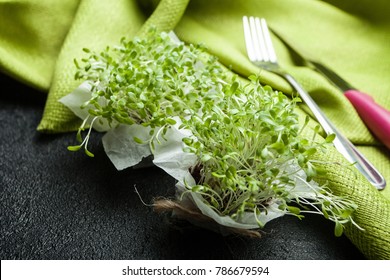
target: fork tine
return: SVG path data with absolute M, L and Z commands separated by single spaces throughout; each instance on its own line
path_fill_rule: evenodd
M 266 42 L 261 23 L 260 24 L 260 19 L 256 17 L 256 18 L 253 19 L 253 25 L 254 23 L 253 29 L 256 33 L 258 40 L 257 48 L 261 54 L 261 60 L 267 62 L 269 61 L 269 58 L 268 49 L 266 45 Z
M 243 17 L 244 28 L 244 32 L 246 43 L 248 55 L 251 61 L 262 61 L 263 57 L 261 51 L 259 47 L 259 38 L 258 33 L 256 29 L 254 18 L 255 17 L 249 17 L 249 18 L 245 16 L 246 17 Z
M 248 17 L 244 15 L 243 19 L 244 35 L 247 53 L 250 60 L 250 61 L 254 61 L 257 60 L 256 54 L 255 53 L 253 41 L 252 37 L 251 30 L 249 23 Z
M 256 21 L 254 17 L 250 17 L 249 20 L 249 24 L 251 33 L 252 43 L 254 51 L 256 57 L 256 61 L 263 61 L 264 59 L 262 52 L 261 46 L 261 42 L 262 38 L 261 39 L 261 34 L 259 34 L 259 30 L 258 30 L 256 25 Z
M 274 63 L 277 63 L 277 58 L 272 42 L 268 27 L 265 19 L 263 18 L 262 18 L 258 21 L 260 21 L 260 24 L 264 40 L 264 43 L 267 50 L 269 62 L 270 61 Z
M 268 62 L 277 63 L 277 59 L 272 43 L 268 27 L 266 22 L 264 18 L 251 17 L 243 16 L 243 22 L 245 42 L 248 56 L 251 61 L 262 62 Z

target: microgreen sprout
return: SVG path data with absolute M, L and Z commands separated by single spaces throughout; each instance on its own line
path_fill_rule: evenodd
M 81 143 L 79 145 L 69 146 L 67 147 L 69 151 L 77 151 L 84 147 L 85 154 L 89 156 L 90 157 L 94 157 L 94 154 L 88 150 L 88 143 L 93 125 L 94 122 L 96 121 L 97 117 L 94 117 L 91 122 L 91 124 L 88 130 L 88 132 L 85 138 L 83 140 L 81 134 L 85 129 L 86 124 L 90 116 L 88 116 L 83 122 L 79 129 L 78 130 L 76 139 Z
M 77 71 L 74 78 L 90 81 L 92 97 L 84 106 L 93 105 L 88 114 L 106 119 L 110 125 L 114 126 L 118 123 L 130 125 L 135 124 L 151 127 L 151 139 L 134 138 L 139 143 L 149 142 L 152 146 L 156 130 L 160 133 L 165 132 L 168 127 L 175 124 L 174 116 L 184 117 L 189 114 L 189 108 L 193 111 L 201 109 L 202 104 L 201 100 L 206 96 L 212 96 L 224 75 L 221 67 L 214 63 L 215 58 L 203 55 L 201 46 L 193 46 L 185 47 L 183 43 L 174 40 L 167 33 L 155 34 L 155 30 L 151 30 L 149 36 L 143 39 L 136 39 L 128 41 L 122 38 L 121 45 L 112 49 L 108 48 L 99 54 L 94 53 L 87 49 L 82 49 L 90 57 L 82 59 L 80 63 L 75 59 Z
M 156 144 L 166 141 L 165 134 L 180 119 L 180 128 L 190 131 L 191 135 L 182 139 L 184 152 L 196 154 L 198 161 L 190 170 L 196 181 L 195 185 L 186 184 L 187 192 L 199 193 L 207 205 L 220 215 L 237 220 L 245 213 L 252 212 L 261 228 L 265 225 L 257 218 L 267 214 L 270 205 L 276 205 L 282 211 L 302 219 L 304 213 L 317 213 L 335 222 L 335 234 L 340 236 L 346 222 L 353 222 L 352 214 L 357 206 L 349 200 L 333 195 L 326 185 L 311 184 L 313 179 L 324 175 L 325 171 L 312 157 L 319 151 L 326 151 L 334 138 L 334 134 L 319 142 L 316 137 L 318 128 L 314 130 L 312 138 L 305 138 L 302 133 L 308 122 L 308 117 L 303 125 L 299 123 L 295 108 L 300 99 L 296 96 L 291 99 L 267 86 L 262 86 L 256 76 L 249 77 L 251 82 L 244 84 L 235 76 L 229 75 L 214 57 L 206 55 L 201 46 L 186 45 L 174 39 L 168 34 L 151 30 L 147 37 L 130 40 L 122 39 L 120 46 L 106 49 L 99 54 L 83 49 L 89 57 L 75 62 L 77 70 L 75 78 L 89 81 L 91 88 L 91 98 L 83 106 L 88 108 L 89 117 L 85 119 L 78 133 L 80 145 L 67 147 L 71 151 L 78 150 L 83 146 L 87 155 L 92 155 L 87 148 L 93 122 L 104 119 L 113 127 L 119 124 L 130 125 L 136 124 L 151 128 L 148 140 L 136 136 L 132 139 L 139 144 L 149 143 L 152 154 Z M 87 135 L 83 140 L 80 133 L 92 117 Z
M 337 235 L 342 234 L 343 224 L 351 220 L 351 215 L 356 206 L 352 203 L 333 195 L 323 187 L 313 187 L 308 182 L 317 176 L 324 174 L 324 170 L 310 158 L 318 151 L 326 149 L 328 144 L 334 139 L 334 135 L 329 136 L 322 142 L 316 142 L 314 137 L 309 140 L 300 135 L 301 130 L 299 124 L 297 115 L 294 111 L 298 98 L 289 99 L 280 92 L 275 92 L 268 86 L 262 87 L 256 77 L 251 77 L 253 84 L 243 87 L 234 82 L 230 85 L 226 85 L 222 90 L 225 96 L 220 102 L 209 104 L 203 107 L 206 111 L 193 115 L 185 121 L 183 126 L 192 130 L 194 136 L 183 139 L 187 151 L 197 154 L 201 168 L 197 167 L 197 186 L 187 186 L 189 190 L 201 193 L 210 206 L 221 215 L 228 215 L 234 218 L 239 218 L 244 212 L 253 211 L 256 217 L 267 212 L 267 206 L 275 204 L 283 210 L 302 219 L 302 213 L 318 213 L 335 222 Z M 295 190 L 296 183 L 303 180 L 302 184 L 307 185 L 304 191 Z M 303 170 L 306 175 L 305 181 L 298 174 Z M 294 164 L 300 168 L 290 168 Z M 264 226 L 258 221 L 260 227 Z

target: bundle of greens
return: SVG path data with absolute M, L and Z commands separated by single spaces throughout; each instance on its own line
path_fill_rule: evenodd
M 183 208 L 193 209 L 221 227 L 249 230 L 262 228 L 269 220 L 288 214 L 302 218 L 304 213 L 317 213 L 335 222 L 335 235 L 340 236 L 346 223 L 353 223 L 352 214 L 357 205 L 347 199 L 333 195 L 325 184 L 320 185 L 312 179 L 324 175 L 325 171 L 313 156 L 320 152 L 326 152 L 335 136 L 331 135 L 325 139 L 318 137 L 315 129 L 311 138 L 304 137 L 302 131 L 307 128 L 308 118 L 302 124 L 295 112 L 296 103 L 300 101 L 297 97 L 291 99 L 267 86 L 262 86 L 255 75 L 245 81 L 227 71 L 214 57 L 207 54 L 201 46 L 185 45 L 176 38 L 173 33 L 160 33 L 152 29 L 146 37 L 129 40 L 122 39 L 121 44 L 111 49 L 107 48 L 99 54 L 86 49 L 87 58 L 75 62 L 77 69 L 75 77 L 85 82 L 72 93 L 60 100 L 84 121 L 76 135 L 81 144 L 68 147 L 72 152 L 83 148 L 88 156 L 94 156 L 88 149 L 88 141 L 92 127 L 100 131 L 106 131 L 103 142 L 106 153 L 117 168 L 121 169 L 136 165 L 149 155 L 153 155 L 153 163 L 163 169 L 177 180 L 175 204 Z M 88 127 L 88 133 L 82 138 L 82 131 Z

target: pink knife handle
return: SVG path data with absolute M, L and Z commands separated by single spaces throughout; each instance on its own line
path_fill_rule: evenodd
M 345 95 L 349 100 L 355 108 L 361 118 L 367 126 L 373 133 L 386 147 L 390 149 L 390 112 L 376 103 L 372 97 L 364 93 L 352 89 L 344 92 Z

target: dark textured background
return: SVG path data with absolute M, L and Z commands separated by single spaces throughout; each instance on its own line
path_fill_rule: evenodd
M 35 131 L 41 117 L 45 101 L 45 95 L 0 74 L 0 259 L 364 259 L 362 255 L 345 236 L 336 239 L 333 234 L 333 224 L 319 216 L 307 216 L 302 222 L 293 217 L 282 217 L 267 224 L 264 230 L 265 234 L 262 239 L 249 239 L 236 236 L 223 237 L 216 233 L 195 227 L 185 222 L 172 221 L 167 215 L 159 215 L 150 208 L 142 204 L 134 189 L 135 185 L 144 201 L 149 202 L 156 196 L 171 196 L 174 192 L 174 180 L 157 168 L 149 168 L 134 170 L 116 171 L 105 155 L 100 140 L 101 135 L 94 133 L 91 140 L 91 149 L 95 154 L 95 158 L 88 158 L 83 152 L 73 153 L 67 151 L 66 147 L 75 143 L 75 133 L 52 135 L 44 135 Z

